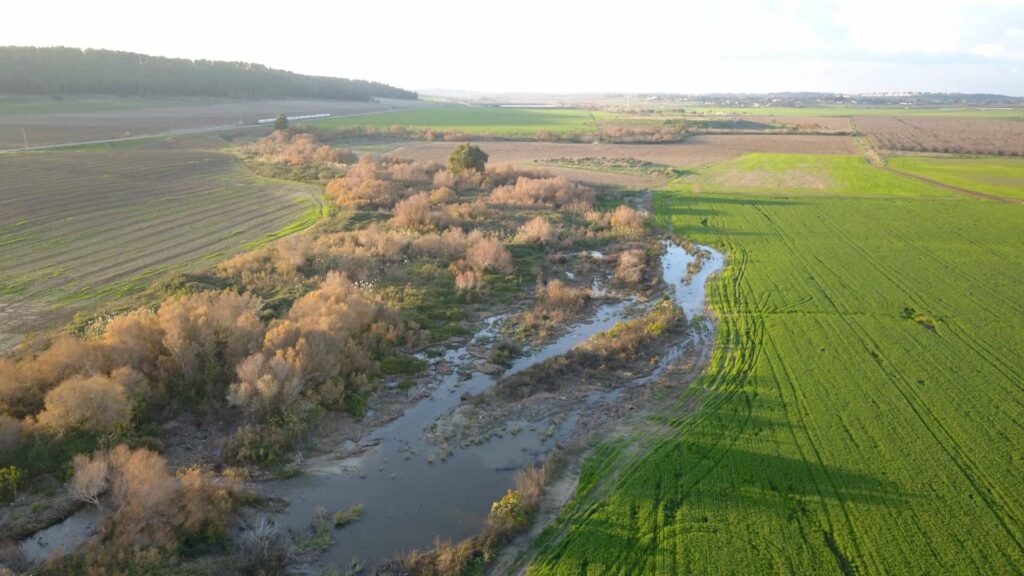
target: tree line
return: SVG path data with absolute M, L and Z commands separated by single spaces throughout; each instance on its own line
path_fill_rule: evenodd
M 0 47 L 0 93 L 18 95 L 70 96 L 75 95 L 114 95 L 160 97 L 305 98 L 349 100 L 368 100 L 375 97 L 417 99 L 416 93 L 377 82 L 339 78 L 303 75 L 252 63 L 168 58 L 128 52 L 60 47 L 8 47 Z

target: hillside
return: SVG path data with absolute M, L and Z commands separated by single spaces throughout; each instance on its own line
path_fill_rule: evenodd
M 301 98 L 347 100 L 368 100 L 375 97 L 417 99 L 416 93 L 376 82 L 339 78 L 302 75 L 253 63 L 179 59 L 116 51 L 52 47 L 41 48 L 8 46 L 0 48 L 0 94 L 61 96 L 82 95 L 121 95 L 154 97 L 183 96 L 246 98 Z

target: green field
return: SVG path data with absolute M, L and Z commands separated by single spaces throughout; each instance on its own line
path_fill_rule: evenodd
M 682 177 L 675 183 L 697 192 L 740 193 L 756 192 L 761 194 L 782 195 L 808 194 L 854 196 L 948 196 L 950 192 L 921 182 L 874 168 L 862 156 L 750 153 L 733 160 L 713 165 Z
M 686 409 L 678 405 L 635 432 L 635 438 L 602 444 L 585 465 L 575 500 L 539 540 L 531 575 L 741 574 L 1021 574 L 1024 559 L 1024 301 L 1020 288 L 1024 275 L 1024 207 L 923 189 L 907 182 L 889 196 L 840 178 L 833 195 L 738 193 L 727 188 L 693 191 L 693 185 L 681 180 L 657 196 L 658 216 L 680 233 L 728 253 L 727 268 L 713 284 L 709 303 L 719 318 L 716 348 L 706 374 L 692 386 Z M 846 174 L 846 160 L 837 159 L 833 174 Z
M 573 109 L 532 109 L 473 106 L 442 106 L 438 107 L 354 117 L 338 117 L 309 123 L 322 128 L 333 128 L 355 126 L 371 126 L 381 128 L 396 126 L 418 129 L 455 130 L 469 133 L 499 135 L 533 135 L 540 131 L 548 131 L 556 133 L 597 131 L 599 120 L 610 117 L 607 113 Z
M 948 158 L 911 156 L 909 157 L 891 157 L 887 159 L 888 165 L 897 170 L 925 177 L 943 183 L 979 192 L 1013 198 L 1024 199 L 1024 159 L 1010 158 Z

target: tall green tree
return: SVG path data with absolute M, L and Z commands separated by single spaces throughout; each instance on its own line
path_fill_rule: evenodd
M 289 123 L 287 118 L 285 114 L 282 113 L 277 115 L 274 124 L 274 130 L 287 130 L 289 127 Z
M 468 143 L 464 143 L 455 148 L 448 160 L 449 170 L 455 175 L 467 170 L 472 170 L 483 172 L 489 157 L 486 153 L 477 146 Z

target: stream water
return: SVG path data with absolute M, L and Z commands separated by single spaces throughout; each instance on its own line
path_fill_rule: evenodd
M 521 433 L 492 438 L 483 444 L 455 450 L 442 461 L 443 453 L 424 438 L 426 430 L 439 418 L 457 406 L 463 393 L 477 394 L 496 384 L 498 377 L 475 372 L 469 380 L 460 381 L 457 373 L 436 376 L 439 382 L 430 396 L 406 410 L 402 416 L 368 435 L 361 444 L 376 444 L 364 454 L 341 460 L 317 461 L 305 475 L 276 483 L 268 492 L 289 501 L 289 507 L 276 518 L 280 526 L 296 531 L 306 530 L 317 505 L 332 511 L 364 504 L 364 518 L 350 527 L 334 532 L 334 543 L 322 557 L 323 564 L 346 565 L 355 557 L 371 565 L 409 550 L 429 548 L 437 537 L 456 541 L 481 531 L 492 503 L 511 487 L 516 471 L 543 458 L 559 439 L 569 436 L 579 413 L 566 414 L 560 422 L 522 423 Z M 706 280 L 723 266 L 723 255 L 706 248 L 712 254 L 688 283 L 683 282 L 693 257 L 679 246 L 667 242 L 661 272 L 673 298 L 691 321 L 704 310 Z M 631 301 L 600 306 L 593 320 L 580 324 L 559 339 L 516 359 L 504 377 L 562 354 L 626 318 Z M 472 360 L 466 347 L 448 352 L 443 361 L 456 367 Z M 647 379 L 657 376 L 691 341 L 676 345 Z M 489 319 L 472 341 L 493 337 L 502 316 Z M 612 401 L 614 391 L 594 396 L 586 401 Z M 693 329 L 694 338 L 704 331 Z
M 579 416 L 579 409 L 555 422 L 520 423 L 523 431 L 493 438 L 482 444 L 445 453 L 425 439 L 425 433 L 437 419 L 459 405 L 463 393 L 477 394 L 493 386 L 499 378 L 476 372 L 467 380 L 460 379 L 457 369 L 448 374 L 436 373 L 437 362 L 432 365 L 437 383 L 430 395 L 407 409 L 400 417 L 364 436 L 360 444 L 371 447 L 361 454 L 343 459 L 325 456 L 307 462 L 304 475 L 263 485 L 264 494 L 287 499 L 289 506 L 275 517 L 278 527 L 297 533 L 307 530 L 316 508 L 322 505 L 329 513 L 358 505 L 366 507 L 361 521 L 333 533 L 334 542 L 317 563 L 346 566 L 355 557 L 370 566 L 410 550 L 429 548 L 437 537 L 457 541 L 481 531 L 492 502 L 497 501 L 512 484 L 516 471 L 543 458 L 559 440 L 568 437 Z M 700 271 L 684 282 L 692 256 L 677 244 L 667 243 L 661 273 L 672 297 L 692 323 L 704 310 L 706 280 L 723 267 L 724 256 L 711 249 Z M 559 339 L 516 359 L 503 377 L 562 354 L 626 318 L 632 301 L 601 305 L 592 320 L 578 325 Z M 43 560 L 56 549 L 72 550 L 95 532 L 97 521 L 95 509 L 89 508 L 21 542 L 19 548 L 29 560 Z M 708 332 L 696 325 L 688 339 L 665 354 L 653 373 L 636 382 L 656 377 L 695 339 Z M 467 346 L 446 352 L 442 363 L 458 367 L 474 362 Z M 503 316 L 491 317 L 470 342 L 494 338 Z M 618 389 L 592 394 L 584 403 L 615 401 Z

